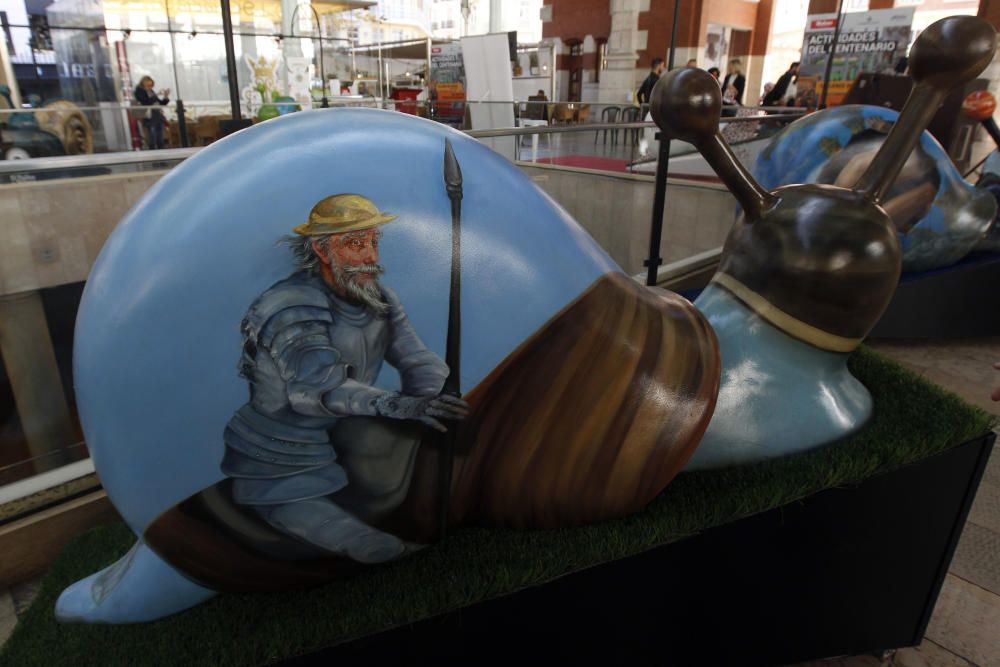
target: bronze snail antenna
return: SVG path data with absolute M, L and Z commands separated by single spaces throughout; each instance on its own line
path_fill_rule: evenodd
M 969 16 L 955 16 L 939 20 L 923 31 L 912 46 L 909 57 L 910 74 L 915 84 L 899 117 L 879 151 L 854 187 L 879 204 L 892 185 L 920 137 L 951 90 L 975 78 L 991 63 L 996 48 L 997 36 L 992 26 L 983 19 Z
M 688 68 L 670 71 L 653 87 L 651 113 L 665 136 L 693 143 L 736 197 L 744 212 L 728 236 L 713 284 L 725 289 L 778 329 L 815 347 L 834 352 L 848 352 L 854 349 L 878 321 L 893 295 L 901 269 L 901 252 L 894 225 L 879 204 L 950 88 L 974 78 L 990 63 L 996 46 L 996 32 L 982 19 L 962 16 L 943 19 L 931 25 L 918 38 L 911 51 L 910 64 L 916 84 L 903 112 L 877 155 L 853 189 L 813 184 L 791 185 L 768 192 L 759 185 L 731 151 L 718 130 L 722 94 L 716 81 L 704 71 Z
M 742 207 L 749 220 L 757 220 L 763 210 L 773 203 L 774 196 L 760 186 L 745 167 L 741 165 L 719 130 L 719 120 L 723 97 L 718 83 L 706 70 L 686 67 L 670 71 L 659 80 L 651 95 L 651 112 L 653 119 L 667 138 L 685 141 L 695 146 L 728 187 Z

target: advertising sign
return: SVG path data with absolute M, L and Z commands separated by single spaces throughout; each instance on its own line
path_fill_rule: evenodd
M 431 49 L 431 79 L 440 84 L 464 84 L 465 77 L 462 54 L 461 43 L 457 42 L 434 44 Z
M 892 72 L 895 66 L 906 54 L 910 39 L 914 8 L 906 7 L 844 14 L 831 69 L 827 105 L 839 104 L 860 72 Z M 816 14 L 807 17 L 797 91 L 798 106 L 816 107 L 822 95 L 827 64 L 837 22 L 837 14 Z
M 432 108 L 435 118 L 441 121 L 460 123 L 464 116 L 465 108 L 465 75 L 461 44 L 460 42 L 432 44 L 430 66 L 430 85 L 432 100 L 436 101 Z

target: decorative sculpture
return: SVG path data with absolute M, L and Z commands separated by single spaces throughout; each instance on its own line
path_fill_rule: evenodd
M 311 59 L 303 57 L 285 57 L 288 81 L 288 96 L 300 104 L 312 108 L 312 99 L 310 89 L 312 68 Z
M 667 291 L 641 287 L 623 274 L 583 231 L 512 164 L 461 133 L 416 117 L 360 108 L 308 113 L 241 131 L 203 150 L 164 177 L 114 231 L 93 268 L 79 311 L 75 355 L 76 394 L 88 445 L 108 495 L 140 540 L 121 561 L 63 591 L 55 611 L 62 621 L 141 622 L 181 611 L 222 591 L 262 591 L 319 583 L 404 556 L 467 524 L 529 528 L 571 526 L 636 512 L 663 490 L 694 453 L 696 468 L 740 463 L 825 444 L 860 427 L 872 409 L 869 394 L 847 371 L 845 361 L 885 308 L 900 272 L 900 249 L 892 223 L 880 204 L 948 87 L 977 75 L 991 60 L 997 35 L 983 20 L 957 17 L 925 29 L 910 55 L 917 86 L 899 120 L 854 189 L 804 184 L 765 191 L 738 162 L 717 129 L 722 97 L 714 78 L 695 68 L 671 71 L 654 88 L 652 114 L 665 134 L 697 145 L 745 210 L 728 239 L 719 271 L 695 306 Z M 269 154 L 268 170 L 244 169 L 249 157 Z
M 695 303 L 711 323 L 719 339 L 723 362 L 722 384 L 713 421 L 687 469 L 699 469 L 745 463 L 796 452 L 835 441 L 859 429 L 872 413 L 871 395 L 847 370 L 846 359 L 874 326 L 891 299 L 900 273 L 902 254 L 894 226 L 883 205 L 894 181 L 949 89 L 974 78 L 991 62 L 996 46 L 996 33 L 986 21 L 970 17 L 951 17 L 930 25 L 912 46 L 909 63 L 915 86 L 901 114 L 876 154 L 859 174 L 853 188 L 816 184 L 792 185 L 767 190 L 737 161 L 717 128 L 722 96 L 713 77 L 697 69 L 674 70 L 661 79 L 653 93 L 652 115 L 666 136 L 694 143 L 735 195 L 743 210 L 726 242 L 718 271 Z
M 903 253 L 903 271 L 921 271 L 948 266 L 957 262 L 976 246 L 993 223 L 997 208 L 993 197 L 966 182 L 947 153 L 930 133 L 923 132 L 915 150 L 906 161 L 901 173 L 887 193 L 883 206 L 896 227 Z M 823 110 L 806 116 L 789 125 L 768 144 L 759 156 L 753 172 L 763 187 L 771 189 L 788 183 L 821 183 L 844 186 L 854 182 L 876 153 L 900 115 L 896 111 L 874 106 L 848 105 Z
M 280 56 L 274 59 L 270 60 L 264 56 L 257 58 L 247 55 L 245 61 L 252 74 L 252 80 L 242 91 L 242 96 L 251 115 L 260 120 L 266 120 L 297 111 L 302 109 L 294 98 L 279 92 L 277 73 L 281 60 Z
M 327 581 L 412 553 L 462 525 L 557 528 L 622 516 L 638 510 L 663 490 L 689 458 L 710 420 L 719 384 L 719 352 L 712 329 L 690 302 L 662 290 L 647 290 L 623 274 L 589 236 L 510 162 L 458 131 L 412 116 L 364 108 L 294 114 L 281 122 L 260 124 L 211 145 L 166 175 L 114 230 L 93 269 L 80 308 L 75 341 L 75 384 L 87 442 L 108 495 L 140 540 L 122 561 L 66 589 L 55 610 L 62 621 L 139 622 L 174 613 L 224 591 L 275 590 Z M 269 154 L 267 170 L 246 169 L 248 158 Z
M 14 144 L 4 155 L 5 159 L 24 159 L 30 157 L 44 157 L 54 155 L 73 155 L 93 153 L 93 131 L 85 115 L 76 104 L 65 100 L 50 100 L 43 105 L 39 96 L 31 95 L 28 100 L 34 111 L 17 111 L 1 118 L 6 139 Z M 5 84 L 0 84 L 0 96 L 10 109 L 14 109 L 9 87 Z

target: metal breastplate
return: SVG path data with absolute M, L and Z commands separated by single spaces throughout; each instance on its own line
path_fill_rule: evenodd
M 331 295 L 330 302 L 335 322 L 329 327 L 331 345 L 340 353 L 342 362 L 350 365 L 352 369 L 350 377 L 364 384 L 372 384 L 379 374 L 389 342 L 389 334 L 386 319 L 375 316 L 368 308 L 349 304 Z

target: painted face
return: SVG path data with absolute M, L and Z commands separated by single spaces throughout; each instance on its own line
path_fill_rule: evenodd
M 376 228 L 366 230 L 334 235 L 330 237 L 328 257 L 332 263 L 345 269 L 379 264 L 378 242 L 382 232 Z M 363 281 L 375 279 L 373 275 L 369 273 L 359 273 L 358 277 Z
M 384 269 L 378 263 L 379 259 L 378 244 L 382 233 L 377 227 L 372 229 L 331 235 L 326 245 L 315 240 L 312 246 L 325 266 L 324 275 L 331 284 L 337 286 L 341 293 L 356 301 L 365 303 L 377 311 L 384 312 L 387 307 L 384 302 L 378 280 Z

